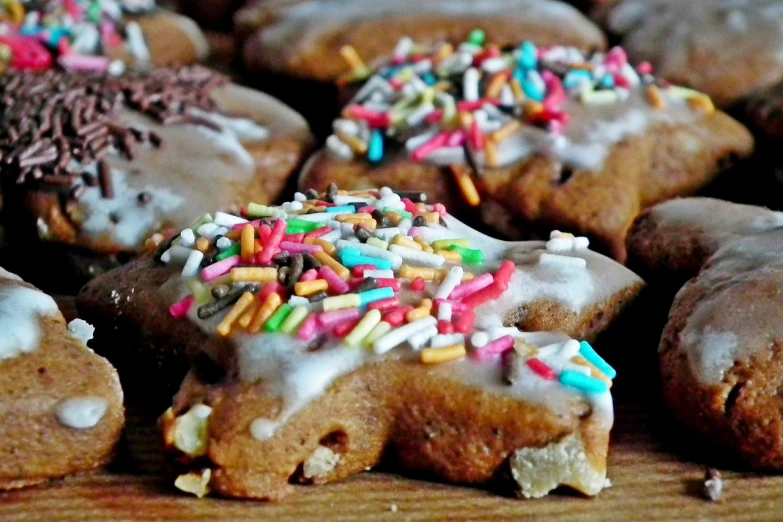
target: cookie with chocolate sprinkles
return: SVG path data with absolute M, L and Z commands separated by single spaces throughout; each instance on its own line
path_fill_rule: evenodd
M 7 242 L 4 256 L 8 265 L 24 272 L 31 260 L 76 258 L 84 276 L 92 276 L 118 261 L 144 249 L 146 239 L 169 228 L 185 226 L 205 204 L 239 211 L 238 203 L 252 194 L 256 200 L 272 202 L 280 196 L 288 180 L 310 150 L 311 138 L 307 124 L 299 115 L 270 96 L 231 84 L 225 77 L 199 66 L 182 68 L 161 68 L 148 73 L 133 72 L 117 77 L 102 73 L 76 74 L 52 70 L 41 74 L 21 73 L 0 77 L 0 106 L 5 118 L 0 126 L 0 185 L 5 203 L 2 213 Z M 47 282 L 35 277 L 43 272 L 37 266 L 28 277 L 47 287 Z M 77 284 L 75 279 L 66 281 L 66 286 Z

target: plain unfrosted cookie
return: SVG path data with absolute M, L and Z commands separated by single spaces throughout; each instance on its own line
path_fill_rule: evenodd
M 600 13 L 598 17 L 610 33 L 616 34 L 634 61 L 649 61 L 663 78 L 703 91 L 713 97 L 719 106 L 726 107 L 757 89 L 771 85 L 783 79 L 783 64 L 780 59 L 783 48 L 783 5 L 776 0 L 621 0 Z
M 189 354 L 194 366 L 162 421 L 171 464 L 179 473 L 176 486 L 200 496 L 212 491 L 226 496 L 275 499 L 297 490 L 297 485 L 322 484 L 348 477 L 378 464 L 385 453 L 405 472 L 466 484 L 493 483 L 509 465 L 524 497 L 539 497 L 562 484 L 592 496 L 604 487 L 609 432 L 614 417 L 609 389 L 614 372 L 582 339 L 593 339 L 635 298 L 643 284 L 637 276 L 611 260 L 589 250 L 587 239 L 554 232 L 549 242 L 509 243 L 490 238 L 463 225 L 438 205 L 421 204 L 421 195 L 384 190 L 367 193 L 340 193 L 334 189 L 325 195 L 302 195 L 280 207 L 248 205 L 249 220 L 224 214 L 213 215 L 218 223 L 233 224 L 229 243 L 210 246 L 204 255 L 175 241 L 157 262 L 147 256 L 89 283 L 77 298 L 80 314 L 100 327 L 95 349 L 116 363 L 127 385 L 136 388 L 181 377 Z
M 783 417 L 779 391 L 783 378 L 783 330 L 781 326 L 783 279 L 783 214 L 758 207 L 740 205 L 709 199 L 681 199 L 654 206 L 638 219 L 629 237 L 629 254 L 640 263 L 663 277 L 692 276 L 675 297 L 659 349 L 664 395 L 677 417 L 696 430 L 709 445 L 737 456 L 753 468 L 783 470 Z
M 92 334 L 92 327 L 78 319 L 67 326 L 53 299 L 5 270 L 0 269 L 0 409 L 2 416 L 0 427 L 0 489 L 13 489 L 76 473 L 88 471 L 108 463 L 114 454 L 123 426 L 123 395 L 116 372 L 107 361 L 93 353 L 85 344 Z

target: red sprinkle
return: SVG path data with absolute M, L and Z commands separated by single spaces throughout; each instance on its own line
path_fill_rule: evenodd
M 552 369 L 547 365 L 540 360 L 536 358 L 530 358 L 526 363 L 534 372 L 543 378 L 547 380 L 555 380 L 556 375 Z
M 484 137 L 478 122 L 474 119 L 471 125 L 469 137 L 470 144 L 473 149 L 478 152 L 483 151 L 485 146 Z
M 388 287 L 392 288 L 394 292 L 399 292 L 401 287 L 401 280 L 394 278 L 379 278 L 378 281 L 378 288 Z
M 471 330 L 475 321 L 476 316 L 474 311 L 468 310 L 458 316 L 456 320 L 454 320 L 454 330 L 459 333 L 465 334 Z
M 326 226 L 319 228 L 305 234 L 304 237 L 305 239 L 310 238 L 318 238 L 330 232 L 331 231 L 330 227 Z
M 495 274 L 494 279 L 494 283 L 497 284 L 507 286 L 509 282 L 515 271 L 515 266 L 513 262 L 509 261 L 505 261 L 498 270 Z
M 405 207 L 405 210 L 410 213 L 416 216 L 419 214 L 419 210 L 413 202 L 408 198 L 402 198 L 402 200 L 401 200 Z
M 508 285 L 502 285 L 496 282 L 468 296 L 463 299 L 463 304 L 473 309 L 486 303 L 497 299 L 508 289 Z
M 397 296 L 377 301 L 376 301 L 367 305 L 368 310 L 376 309 L 382 312 L 390 311 L 399 307 L 399 300 Z
M 383 321 L 387 322 L 393 327 L 397 327 L 401 325 L 405 320 L 405 316 L 409 311 L 413 310 L 413 306 L 408 305 L 398 309 L 387 312 L 383 317 Z
M 269 295 L 273 293 L 277 293 L 282 296 L 284 295 L 284 287 L 280 283 L 276 282 L 269 282 L 265 283 L 259 294 L 259 301 L 263 303 Z
M 260 241 L 262 245 L 265 245 L 268 241 L 272 231 L 271 227 L 267 224 L 263 224 L 258 227 L 259 242 Z
M 448 335 L 454 333 L 454 325 L 450 322 L 445 320 L 441 320 L 437 322 L 438 333 L 444 335 Z
M 416 292 L 423 292 L 426 286 L 426 281 L 421 277 L 417 277 L 415 278 L 414 278 L 410 285 L 411 290 L 415 291 Z
M 347 336 L 354 327 L 360 322 L 362 318 L 354 319 L 338 323 L 333 329 L 333 333 L 336 337 L 341 338 Z
M 373 265 L 367 264 L 361 264 L 353 267 L 352 272 L 355 277 L 364 278 L 364 270 L 374 270 L 377 268 Z
M 288 234 L 284 235 L 283 240 L 284 241 L 286 241 L 296 243 L 302 243 L 302 242 L 304 238 L 304 234 L 302 233 L 299 233 L 295 234 Z

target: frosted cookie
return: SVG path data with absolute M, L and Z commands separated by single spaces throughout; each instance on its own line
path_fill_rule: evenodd
M 0 79 L 0 95 L 3 105 L 3 121 L 0 125 L 0 183 L 4 196 L 3 220 L 11 248 L 8 260 L 23 267 L 43 249 L 48 257 L 76 259 L 83 276 L 90 276 L 126 257 L 142 251 L 148 237 L 169 227 L 180 229 L 194 220 L 205 206 L 236 210 L 248 196 L 266 204 L 276 200 L 309 151 L 312 142 L 307 125 L 297 113 L 267 95 L 238 86 L 204 68 L 158 69 L 148 74 L 129 74 L 118 78 L 97 74 L 50 73 L 9 75 Z M 60 280 L 65 273 L 51 274 Z M 49 271 L 34 273 L 39 278 Z
M 258 29 L 244 44 L 243 61 L 250 76 L 274 85 L 274 93 L 305 114 L 317 129 L 322 120 L 325 127 L 338 110 L 334 81 L 347 82 L 363 78 L 367 71 L 365 66 L 391 53 L 400 38 L 406 35 L 418 41 L 432 43 L 445 39 L 457 42 L 466 39 L 476 26 L 484 27 L 490 40 L 501 45 L 514 45 L 524 38 L 543 46 L 562 42 L 585 50 L 604 49 L 606 40 L 600 30 L 575 8 L 555 0 L 493 0 L 477 2 L 470 0 L 373 0 L 324 0 L 299 2 L 284 1 L 259 3 L 237 15 L 237 30 L 241 35 L 249 32 L 248 26 L 255 25 Z M 340 54 L 344 54 L 351 60 L 347 63 Z
M 395 52 L 364 84 L 334 122 L 324 150 L 311 159 L 300 180 L 300 188 L 322 188 L 333 181 L 352 190 L 386 185 L 425 192 L 459 210 L 456 215 L 479 215 L 488 224 L 511 238 L 527 237 L 556 227 L 590 237 L 600 249 L 622 262 L 625 258 L 625 234 L 634 217 L 645 207 L 662 200 L 697 191 L 716 177 L 727 162 L 750 154 L 754 143 L 747 130 L 728 116 L 715 110 L 709 97 L 653 78 L 648 67 L 632 67 L 622 49 L 586 55 L 573 47 L 538 47 L 530 41 L 505 51 L 485 42 L 481 31 L 475 31 L 466 43 L 418 46 L 409 39 L 401 39 Z
M 15 489 L 76 473 L 88 471 L 108 463 L 119 440 L 124 420 L 122 392 L 116 372 L 107 361 L 93 353 L 85 344 L 92 336 L 92 326 L 78 319 L 67 325 L 54 300 L 0 267 L 0 409 L 3 413 L 0 427 L 0 490 Z
M 633 60 L 650 62 L 662 77 L 710 94 L 719 106 L 725 107 L 757 89 L 768 86 L 783 79 L 783 67 L 780 57 L 783 47 L 783 5 L 776 0 L 621 0 L 598 15 L 609 32 L 617 35 Z
M 783 214 L 759 207 L 740 205 L 709 199 L 682 199 L 665 203 L 652 208 L 640 217 L 629 237 L 629 254 L 649 270 L 666 277 L 685 276 L 692 277 L 678 293 L 672 306 L 659 349 L 664 395 L 676 416 L 699 433 L 704 440 L 723 454 L 735 455 L 754 468 L 783 470 L 783 450 L 780 444 L 783 422 L 780 393 L 783 330 L 780 323 L 783 286 L 782 248 L 783 242 Z
M 200 495 L 213 491 L 225 496 L 276 499 L 295 490 L 297 484 L 319 484 L 342 479 L 378 464 L 384 451 L 392 455 L 402 470 L 458 483 L 479 484 L 494 482 L 508 466 L 523 496 L 538 497 L 563 484 L 592 496 L 604 487 L 608 438 L 613 416 L 609 388 L 615 372 L 582 339 L 594 339 L 639 292 L 643 281 L 622 266 L 589 250 L 586 238 L 555 232 L 549 242 L 508 243 L 489 238 L 461 224 L 440 205 L 421 204 L 421 194 L 396 193 L 387 188 L 367 193 L 344 193 L 332 188 L 327 195 L 302 194 L 280 207 L 249 204 L 243 217 L 221 213 L 209 215 L 179 236 L 199 235 L 204 222 L 232 229 L 219 243 L 212 240 L 204 251 L 185 246 L 179 238 L 161 252 L 159 262 L 148 256 L 91 282 L 77 297 L 80 314 L 101 326 L 96 348 L 118 364 L 125 380 L 128 365 L 144 383 L 158 382 L 156 368 L 189 352 L 195 364 L 162 422 L 171 463 L 179 470 L 178 488 Z
M 134 69 L 147 69 L 153 66 L 188 65 L 203 59 L 208 55 L 208 46 L 204 36 L 192 20 L 157 7 L 154 0 L 63 0 L 25 1 L 11 0 L 0 5 L 0 61 L 0 74 L 6 71 L 41 71 L 56 67 L 71 71 L 107 71 L 118 75 L 128 66 Z

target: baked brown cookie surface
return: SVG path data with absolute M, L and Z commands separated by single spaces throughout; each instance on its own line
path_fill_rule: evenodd
M 265 94 L 231 84 L 221 76 L 201 67 L 178 69 L 159 69 L 147 74 L 130 74 L 119 78 L 98 75 L 49 72 L 42 75 L 14 74 L 0 79 L 5 115 L 0 131 L 2 137 L 0 174 L 5 204 L 2 215 L 11 249 L 23 244 L 62 259 L 84 259 L 86 266 L 77 266 L 78 280 L 100 273 L 102 266 L 143 251 L 146 238 L 169 227 L 180 228 L 191 222 L 205 205 L 227 209 L 236 208 L 248 195 L 265 204 L 277 199 L 308 153 L 312 143 L 307 124 L 297 113 Z M 23 268 L 27 260 L 11 255 L 8 260 Z
M 736 0 L 717 2 L 709 0 L 622 0 L 599 12 L 597 17 L 610 33 L 616 34 L 634 61 L 649 61 L 663 78 L 704 92 L 711 96 L 719 106 L 726 107 L 757 89 L 771 85 L 783 79 L 783 68 L 779 57 L 783 44 L 780 26 L 783 21 L 783 10 L 777 0 Z
M 778 389 L 782 378 L 780 367 L 782 330 L 780 324 L 783 273 L 780 263 L 783 234 L 783 214 L 758 207 L 739 205 L 715 200 L 694 198 L 670 201 L 649 209 L 638 219 L 629 237 L 629 253 L 646 267 L 666 277 L 687 275 L 692 277 L 678 293 L 672 306 L 659 349 L 664 395 L 676 416 L 699 433 L 709 445 L 736 456 L 755 469 L 783 469 L 783 448 L 780 443 L 783 426 Z
M 593 339 L 635 298 L 644 283 L 634 274 L 609 259 L 587 250 L 587 239 L 554 232 L 549 242 L 507 243 L 484 236 L 454 219 L 441 205 L 423 204 L 421 194 L 396 193 L 386 188 L 381 191 L 300 195 L 280 207 L 247 205 L 247 219 L 218 212 L 210 222 L 188 229 L 160 255 L 159 262 L 148 256 L 89 283 L 76 299 L 80 314 L 100 325 L 95 348 L 117 363 L 124 378 L 131 379 L 122 358 L 149 388 L 163 364 L 182 369 L 189 354 L 194 366 L 161 422 L 179 488 L 200 495 L 213 491 L 226 496 L 275 499 L 295 491 L 298 485 L 321 484 L 347 477 L 378 464 L 385 452 L 402 471 L 459 483 L 492 484 L 509 472 L 524 496 L 538 497 L 563 484 L 593 496 L 604 487 L 609 431 L 613 418 L 609 385 L 614 372 L 583 339 Z M 214 224 L 234 229 L 203 251 L 186 246 Z
M 726 165 L 751 154 L 754 145 L 749 131 L 725 114 L 715 110 L 708 96 L 663 82 L 650 75 L 648 66 L 632 67 L 622 49 L 586 55 L 571 47 L 537 48 L 531 41 L 505 52 L 486 42 L 478 30 L 466 42 L 417 47 L 408 39 L 401 40 L 395 53 L 364 83 L 333 124 L 333 133 L 327 140 L 325 149 L 309 161 L 300 178 L 300 188 L 321 188 L 332 181 L 353 189 L 392 186 L 427 192 L 450 203 L 456 214 L 480 219 L 509 238 L 529 237 L 555 227 L 591 237 L 598 249 L 622 262 L 625 258 L 625 235 L 635 216 L 647 206 L 677 196 L 695 193 L 716 178 Z
M 209 53 L 207 41 L 198 26 L 190 19 L 158 7 L 154 0 L 97 1 L 87 6 L 83 3 L 58 0 L 49 0 L 41 2 L 15 2 L 0 7 L 0 42 L 9 50 L 0 67 L 0 75 L 6 71 L 43 71 L 54 67 L 72 71 L 108 71 L 117 74 L 127 67 L 137 70 L 145 70 L 157 66 L 182 65 L 192 64 L 204 59 Z M 41 40 L 41 34 L 50 40 Z
M 0 428 L 0 490 L 17 488 L 76 473 L 89 471 L 108 463 L 114 454 L 123 426 L 123 395 L 116 372 L 107 361 L 93 353 L 85 344 L 91 336 L 92 327 L 77 319 L 67 326 L 54 300 L 5 270 L 0 269 L 0 392 L 0 409 L 3 413 Z

